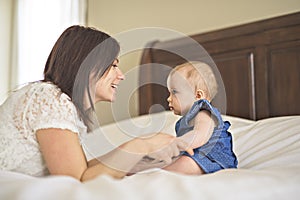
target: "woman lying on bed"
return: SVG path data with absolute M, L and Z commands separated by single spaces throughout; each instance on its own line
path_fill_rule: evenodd
M 0 169 L 18 172 L 35 176 L 56 175 L 69 175 L 84 182 L 101 174 L 106 174 L 118 178 L 125 176 L 130 169 L 144 156 L 150 154 L 154 159 L 169 160 L 174 156 L 178 156 L 180 150 L 185 150 L 186 144 L 179 139 L 169 135 L 160 133 L 148 138 L 135 138 L 103 156 L 101 162 L 96 159 L 87 162 L 82 145 L 82 137 L 95 128 L 98 120 L 93 117 L 95 103 L 101 101 L 113 102 L 118 84 L 124 77 L 118 66 L 118 55 L 120 48 L 116 40 L 105 33 L 94 29 L 78 26 L 72 26 L 64 31 L 55 44 L 48 58 L 44 71 L 44 80 L 31 83 L 16 91 L 10 96 L 0 108 Z M 115 162 L 114 166 L 104 165 L 106 160 Z

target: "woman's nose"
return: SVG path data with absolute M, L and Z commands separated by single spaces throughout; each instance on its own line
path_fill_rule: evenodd
M 118 69 L 118 73 L 117 78 L 121 80 L 124 80 L 125 78 L 125 77 L 123 73 L 120 69 Z

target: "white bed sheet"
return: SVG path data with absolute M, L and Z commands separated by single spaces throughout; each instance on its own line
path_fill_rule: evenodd
M 157 169 L 149 170 L 120 180 L 116 180 L 106 176 L 100 176 L 88 182 L 82 183 L 72 178 L 64 176 L 55 176 L 38 178 L 11 172 L 0 171 L 0 199 L 41 199 L 45 200 L 50 199 L 133 199 L 241 199 L 299 199 L 300 193 L 300 116 L 279 117 L 262 120 L 256 122 L 228 116 L 223 116 L 232 123 L 231 131 L 234 139 L 234 148 L 239 160 L 239 168 L 223 170 L 212 174 L 197 176 L 190 176 L 177 174 Z M 161 113 L 165 119 L 163 130 L 172 134 L 174 133 L 174 124 L 177 118 L 170 113 Z M 115 123 L 104 127 L 105 132 L 116 132 L 119 128 Z M 146 115 L 133 120 L 136 122 L 144 122 L 150 120 Z M 120 140 L 115 143 L 124 142 Z M 126 136 L 122 139 L 126 140 Z

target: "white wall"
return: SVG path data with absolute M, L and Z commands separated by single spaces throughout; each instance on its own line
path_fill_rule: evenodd
M 167 28 L 188 35 L 200 33 L 264 19 L 286 14 L 300 11 L 300 0 L 254 0 L 250 1 L 242 0 L 229 0 L 225 1 L 217 0 L 188 0 L 184 1 L 178 0 L 153 0 L 149 1 L 137 0 L 127 0 L 123 1 L 113 0 L 88 0 L 88 25 L 96 27 L 109 33 L 114 36 L 126 31 L 136 28 L 151 27 L 156 27 Z M 128 118 L 128 116 L 135 116 L 138 114 L 137 93 L 131 94 L 130 101 L 127 99 L 119 99 L 113 104 L 105 103 L 97 106 L 99 121 L 103 124 L 109 123 L 121 119 Z M 121 62 L 120 66 L 125 73 L 138 65 L 141 51 L 134 51 L 120 57 Z M 156 39 L 162 40 L 175 37 L 171 34 L 162 33 L 155 36 L 151 35 L 140 35 L 128 42 L 135 42 L 143 37 L 142 40 L 146 41 Z M 121 83 L 124 85 L 118 92 L 122 97 L 128 92 L 126 84 L 137 84 L 138 78 L 137 71 L 129 74 L 131 79 Z
M 4 101 L 8 93 L 9 89 L 10 79 L 9 81 L 10 67 L 10 58 L 11 40 L 12 18 L 13 14 L 12 11 L 13 5 L 13 1 L 9 0 L 0 0 L 0 24 L 1 28 L 0 35 L 0 42 L 1 46 L 0 51 L 0 104 Z
M 121 32 L 133 28 L 149 26 L 158 26 L 173 29 L 188 34 L 192 34 L 221 28 L 258 20 L 289 13 L 295 12 L 300 10 L 300 0 L 251 0 L 229 0 L 225 1 L 219 0 L 188 0 L 184 1 L 180 0 L 153 0 L 149 1 L 141 0 L 127 0 L 123 1 L 115 0 L 88 0 L 89 4 L 88 13 L 88 24 L 108 31 L 113 34 Z

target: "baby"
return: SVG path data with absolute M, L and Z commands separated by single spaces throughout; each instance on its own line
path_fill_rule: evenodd
M 232 148 L 232 135 L 227 131 L 230 126 L 229 122 L 223 121 L 220 112 L 209 103 L 215 96 L 217 92 L 217 82 L 211 67 L 205 63 L 198 61 L 192 61 L 175 67 L 170 73 L 167 81 L 168 89 L 170 94 L 167 100 L 169 104 L 169 108 L 177 115 L 183 116 L 177 121 L 175 129 L 177 137 L 181 137 L 185 141 L 189 143 L 194 151 L 194 155 L 184 152 L 181 157 L 171 164 L 163 168 L 170 171 L 188 174 L 199 174 L 212 173 L 222 169 L 231 168 L 236 168 L 238 163 L 237 159 Z

